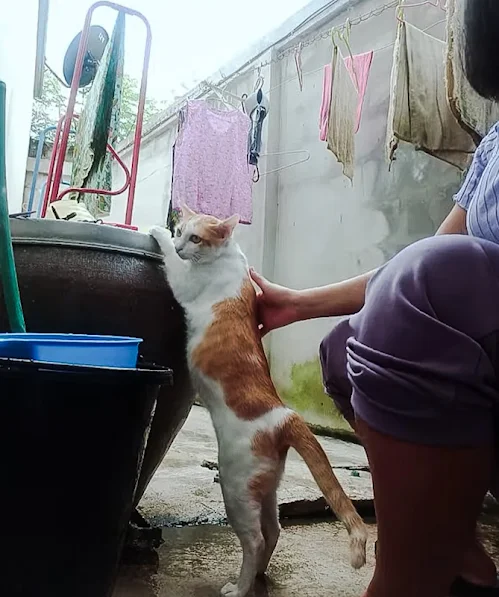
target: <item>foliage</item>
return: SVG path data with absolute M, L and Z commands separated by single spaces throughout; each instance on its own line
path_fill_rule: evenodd
M 30 136 L 35 139 L 42 130 L 50 126 L 56 125 L 66 106 L 67 100 L 67 94 L 64 87 L 53 74 L 46 70 L 43 82 L 43 87 L 42 94 L 40 99 L 35 99 L 33 103 Z
M 47 69 L 45 73 L 41 99 L 35 99 L 33 103 L 30 135 L 33 139 L 37 138 L 41 131 L 50 126 L 56 126 L 60 117 L 65 111 L 69 94 L 69 90 L 62 84 L 52 72 Z M 134 130 L 139 98 L 139 82 L 125 73 L 122 88 L 122 98 L 118 136 L 119 141 L 123 140 Z M 144 122 L 146 123 L 164 109 L 164 103 L 153 99 L 147 99 L 144 112 Z M 81 111 L 87 90 L 83 89 L 78 91 L 76 112 Z
M 137 80 L 125 74 L 123 79 L 122 92 L 122 98 L 120 114 L 120 123 L 118 137 L 120 141 L 126 138 L 134 130 L 139 98 L 139 84 Z M 166 108 L 165 102 L 159 102 L 153 98 L 147 98 L 144 110 L 144 122 L 145 124 Z

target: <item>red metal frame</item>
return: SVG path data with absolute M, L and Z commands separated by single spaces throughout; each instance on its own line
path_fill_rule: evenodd
M 60 137 L 62 126 L 65 116 L 61 116 L 58 122 L 55 134 L 54 143 L 52 151 L 51 156 L 47 178 L 47 183 L 45 187 L 45 191 L 43 199 L 43 203 L 40 215 L 41 219 L 45 217 L 53 184 L 53 176 L 56 158 L 57 156 Z M 62 170 L 61 175 L 58 182 L 60 187 L 60 183 L 62 176 Z
M 130 185 L 131 174 L 126 165 L 111 145 L 107 142 L 107 150 L 111 153 L 123 170 L 125 175 L 125 183 L 118 191 L 111 191 L 99 189 L 70 187 L 56 197 L 56 201 L 60 200 L 66 195 L 70 193 L 86 194 L 94 193 L 112 196 L 122 194 Z M 52 177 L 57 150 L 60 140 L 60 133 L 65 116 L 61 116 L 56 129 L 54 146 L 49 167 L 47 182 L 52 182 Z M 41 217 L 45 218 L 49 202 L 49 194 L 52 194 L 52 185 L 49 189 L 46 184 L 41 211 Z M 74 114 L 73 118 L 78 118 L 80 115 Z
M 71 187 L 63 191 L 57 196 L 56 201 L 61 200 L 66 195 L 72 193 L 85 194 L 95 194 L 111 196 L 115 196 L 121 194 L 129 187 L 130 183 L 131 175 L 127 167 L 112 146 L 108 142 L 107 149 L 122 168 L 125 174 L 125 184 L 118 190 L 114 191 L 91 188 L 83 188 Z
M 44 202 L 48 199 L 47 203 L 55 201 L 69 192 L 74 192 L 76 189 L 68 189 L 59 196 L 59 188 L 62 176 L 69 135 L 75 107 L 79 81 L 81 76 L 92 16 L 94 11 L 100 7 L 108 7 L 120 12 L 135 16 L 142 20 L 146 28 L 146 39 L 141 82 L 131 165 L 126 185 L 118 191 L 109 191 L 94 189 L 77 189 L 83 192 L 88 192 L 110 195 L 117 195 L 123 193 L 128 186 L 128 194 L 125 221 L 126 226 L 131 224 L 138 171 L 138 163 L 141 141 L 147 84 L 147 77 L 149 65 L 152 36 L 148 20 L 139 12 L 130 8 L 106 0 L 102 0 L 93 4 L 88 10 L 81 36 L 71 87 L 66 114 L 59 122 L 49 170 L 49 180 L 53 180 L 47 184 Z M 108 148 L 119 162 L 122 167 L 126 168 L 113 149 L 108 144 Z M 46 204 L 44 208 L 46 213 Z

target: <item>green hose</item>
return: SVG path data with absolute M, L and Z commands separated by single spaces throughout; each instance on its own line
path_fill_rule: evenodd
M 0 80 L 0 279 L 3 289 L 3 294 L 11 332 L 26 332 L 24 317 L 21 303 L 13 251 L 10 227 L 6 182 L 6 87 L 4 82 Z

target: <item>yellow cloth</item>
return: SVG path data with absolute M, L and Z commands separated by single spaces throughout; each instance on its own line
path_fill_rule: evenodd
M 332 92 L 328 127 L 327 138 L 327 147 L 336 157 L 338 161 L 342 164 L 343 174 L 353 182 L 354 170 L 356 113 L 357 115 L 358 94 L 339 50 L 336 46 L 333 51 L 332 66 Z
M 387 137 L 387 154 L 391 163 L 400 140 L 412 143 L 418 149 L 447 162 L 463 170 L 468 166 L 476 146 L 470 135 L 461 128 L 449 107 L 444 83 L 445 77 L 445 60 L 446 44 L 405 22 L 399 24 L 395 45 L 390 90 L 390 102 Z

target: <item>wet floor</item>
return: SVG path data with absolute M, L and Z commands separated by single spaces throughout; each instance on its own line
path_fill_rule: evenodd
M 157 560 L 144 565 L 123 567 L 114 597 L 219 597 L 221 587 L 236 578 L 241 558 L 240 547 L 231 529 L 223 526 L 201 525 L 201 526 L 165 529 L 164 536 L 165 543 L 158 551 Z M 368 565 L 358 572 L 349 566 L 347 534 L 342 525 L 334 522 L 322 522 L 313 524 L 287 526 L 282 530 L 281 538 L 269 570 L 269 577 L 266 583 L 258 583 L 251 597 L 359 597 L 367 585 L 372 573 L 374 561 L 373 550 L 375 527 L 371 526 Z
M 199 407 L 194 407 L 148 487 L 140 505 L 141 512 L 153 525 L 162 527 L 188 523 L 217 523 L 225 520 L 225 511 L 220 486 L 214 480 L 217 472 L 203 466 L 204 461 L 217 461 L 217 447 L 215 434 L 207 411 Z M 372 500 L 372 486 L 370 474 L 363 469 L 367 466 L 367 459 L 363 447 L 326 437 L 318 439 L 334 467 L 360 467 L 360 472 L 355 476 L 346 468 L 336 468 L 335 473 L 349 497 L 354 500 Z M 286 465 L 286 472 L 279 490 L 279 504 L 287 504 L 304 500 L 316 500 L 321 494 L 311 474 L 301 458 L 291 449 Z
M 123 566 L 114 597 L 217 597 L 225 584 L 236 579 L 241 559 L 241 551 L 237 539 L 229 527 L 210 524 L 183 526 L 195 523 L 212 523 L 224 521 L 225 515 L 220 485 L 213 482 L 217 472 L 203 466 L 203 460 L 216 461 L 217 456 L 215 435 L 205 409 L 193 408 L 190 416 L 154 477 L 141 503 L 141 512 L 157 526 L 169 526 L 163 530 L 164 545 L 143 565 Z M 376 525 L 370 525 L 368 564 L 361 570 L 356 572 L 349 566 L 347 533 L 341 524 L 329 521 L 286 526 L 283 530 L 276 552 L 270 566 L 268 584 L 259 583 L 250 597 L 360 597 L 369 583 L 374 567 L 373 545 L 376 535 Z M 335 471 L 348 494 L 354 500 L 372 500 L 371 477 L 363 469 L 367 463 L 363 448 L 327 438 L 319 438 L 334 467 L 345 467 Z M 320 493 L 304 463 L 293 452 L 288 459 L 285 478 L 278 496 L 281 505 L 316 499 Z M 483 520 L 481 531 L 487 549 L 499 565 L 499 517 L 486 516 Z M 362 471 L 353 477 L 349 470 L 352 466 Z
M 216 525 L 202 525 L 191 527 L 164 529 L 164 544 L 155 555 L 142 565 L 123 566 L 113 597 L 218 597 L 222 586 L 235 579 L 240 563 L 241 554 L 239 545 L 230 528 Z M 376 535 L 376 525 L 369 525 L 370 533 L 368 563 L 361 571 L 355 571 L 349 565 L 347 535 L 341 524 L 334 522 L 321 522 L 284 526 L 278 547 L 270 566 L 267 581 L 258 583 L 251 597 L 360 597 L 368 584 L 373 572 L 374 564 L 373 546 Z M 487 550 L 499 566 L 499 517 L 487 516 L 481 521 L 480 532 Z

